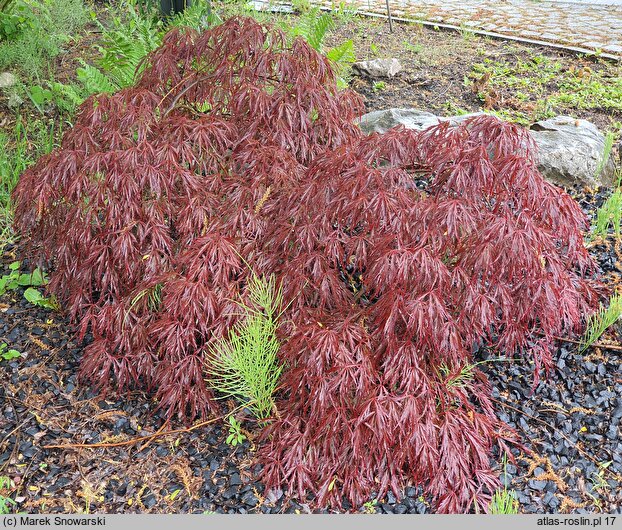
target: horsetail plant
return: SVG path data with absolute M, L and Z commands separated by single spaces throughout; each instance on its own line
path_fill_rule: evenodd
M 601 306 L 600 310 L 589 317 L 586 325 L 586 329 L 582 338 L 579 350 L 580 354 L 584 351 L 600 338 L 603 333 L 622 316 L 622 295 L 616 294 L 610 298 L 608 308 Z
M 250 277 L 247 287 L 248 305 L 238 302 L 239 307 L 244 311 L 243 320 L 237 323 L 230 332 L 228 338 L 217 341 L 215 346 L 211 347 L 207 356 L 207 365 L 211 378 L 207 383 L 225 397 L 234 397 L 249 403 L 248 407 L 258 419 L 264 420 L 270 416 L 276 408 L 273 397 L 283 367 L 278 364 L 277 355 L 279 344 L 276 334 L 283 299 L 281 287 L 277 288 L 274 276 L 267 279 L 254 274 Z

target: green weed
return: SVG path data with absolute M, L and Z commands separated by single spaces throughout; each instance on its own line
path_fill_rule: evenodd
M 374 498 L 373 500 L 365 502 L 363 505 L 363 513 L 369 514 L 373 514 L 377 513 L 376 506 L 378 501 Z
M 459 30 L 460 34 L 465 41 L 472 41 L 475 37 L 475 33 L 472 28 L 464 24 L 461 24 Z
M 16 358 L 21 357 L 21 353 L 14 349 L 8 349 L 8 345 L 2 341 L 0 344 L 0 359 L 5 360 L 10 360 Z
M 413 44 L 408 41 L 403 41 L 403 45 L 406 50 L 412 53 L 417 54 L 421 53 L 423 50 L 423 45 L 419 43 L 417 43 Z
M 386 82 L 382 81 L 375 81 L 372 86 L 373 91 L 376 92 L 385 90 L 387 85 L 386 86 Z
M 2 515 L 10 513 L 11 507 L 16 505 L 16 502 L 12 499 L 0 493 L 0 515 Z M 0 491 L 9 490 L 14 486 L 10 478 L 6 476 L 0 476 Z
M 611 485 L 607 481 L 604 476 L 607 469 L 614 461 L 608 461 L 598 464 L 599 470 L 598 472 L 593 472 L 590 478 L 592 485 L 592 490 L 596 490 L 607 491 L 611 489 Z
M 590 240 L 599 237 L 605 238 L 608 234 L 610 228 L 612 228 L 616 238 L 619 238 L 621 234 L 622 210 L 622 190 L 621 186 L 622 174 L 621 170 L 617 169 L 615 173 L 615 185 L 614 191 L 604 204 L 596 211 L 596 222 L 590 235 Z M 598 178 L 608 163 L 612 150 L 616 134 L 610 130 L 605 137 L 605 145 L 595 175 Z
M 20 175 L 42 155 L 50 152 L 55 144 L 55 129 L 53 125 L 49 127 L 38 121 L 32 122 L 26 127 L 22 121 L 18 119 L 11 138 L 0 130 L 0 248 L 13 241 L 11 193 L 18 181 Z
M 496 515 L 502 514 L 507 515 L 513 515 L 518 513 L 518 503 L 515 491 L 505 489 L 499 490 L 493 494 L 489 507 L 489 514 Z
M 596 170 L 595 177 L 598 178 L 604 170 L 609 160 L 612 151 L 615 138 L 615 134 L 611 131 L 608 131 L 605 137 L 605 143 L 603 151 Z
M 246 437 L 241 431 L 241 425 L 232 415 L 228 416 L 229 428 L 229 434 L 226 439 L 226 443 L 234 447 L 239 444 L 243 443 Z
M 515 491 L 511 490 L 508 490 L 506 485 L 504 485 L 503 489 L 495 491 L 488 506 L 488 513 L 494 515 L 512 515 L 518 513 L 518 503 Z M 505 454 L 503 460 L 503 472 L 507 477 L 507 456 Z
M 0 277 L 0 296 L 11 290 L 15 290 L 20 287 L 25 287 L 24 298 L 34 305 L 54 310 L 59 309 L 59 305 L 55 297 L 45 297 L 35 288 L 46 284 L 48 279 L 46 275 L 37 267 L 32 273 L 19 273 L 20 262 L 16 261 L 9 265 L 10 273 Z
M 492 92 L 504 89 L 515 104 L 497 110 L 502 117 L 524 124 L 550 117 L 565 110 L 576 109 L 600 109 L 610 112 L 622 112 L 622 78 L 620 67 L 602 62 L 598 69 L 593 70 L 588 67 L 574 67 L 566 68 L 562 62 L 542 55 L 534 54 L 527 60 L 520 59 L 511 62 L 488 59 L 474 65 L 464 85 L 477 86 L 479 95 L 482 101 Z M 483 79 L 487 79 L 480 87 L 476 84 Z
M 597 211 L 596 216 L 596 223 L 590 236 L 592 239 L 596 237 L 606 237 L 611 226 L 616 237 L 620 237 L 621 232 L 622 210 L 622 191 L 618 188 Z

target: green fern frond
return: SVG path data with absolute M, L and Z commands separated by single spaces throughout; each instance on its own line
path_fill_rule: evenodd
M 85 89 L 89 94 L 102 93 L 114 93 L 119 89 L 119 85 L 114 82 L 97 68 L 82 61 L 83 67 L 77 69 L 77 75 L 78 79 L 83 85 Z
M 599 339 L 604 332 L 622 316 L 622 296 L 617 294 L 611 297 L 609 301 L 609 306 L 606 308 L 602 306 L 598 312 L 590 316 L 586 325 L 586 330 L 581 340 L 579 351 L 581 353 Z
M 321 13 L 320 8 L 314 8 L 304 16 L 293 30 L 293 35 L 303 37 L 311 47 L 322 53 L 324 40 L 329 30 L 333 27 L 334 23 L 333 16 L 329 13 Z
M 97 61 L 97 68 L 84 65 L 79 75 L 89 93 L 108 92 L 114 92 L 122 88 L 133 85 L 137 77 L 144 68 L 144 58 L 161 44 L 164 32 L 164 28 L 162 22 L 140 15 L 136 5 L 130 2 L 125 2 L 122 7 L 123 17 L 114 17 L 107 28 L 99 23 L 102 34 L 102 45 L 98 47 L 101 56 Z
M 354 46 L 352 40 L 348 40 L 337 46 L 332 48 L 327 52 L 326 57 L 338 65 L 341 65 L 347 63 L 352 63 L 356 61 L 356 57 L 354 51 Z

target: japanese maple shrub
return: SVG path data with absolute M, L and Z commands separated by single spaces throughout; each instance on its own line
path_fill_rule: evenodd
M 491 449 L 514 437 L 495 417 L 487 379 L 480 370 L 454 384 L 476 349 L 485 345 L 511 356 L 530 355 L 538 372 L 549 365 L 555 336 L 581 331 L 582 315 L 598 305 L 597 295 L 589 277 L 594 269 L 582 243 L 583 214 L 569 196 L 543 180 L 533 161 L 531 140 L 523 130 L 487 116 L 452 129 L 442 124 L 423 133 L 396 129 L 384 135 L 364 136 L 353 121 L 364 109 L 355 93 L 338 90 L 331 64 L 299 38 L 289 45 L 283 34 L 249 19 L 235 18 L 204 33 L 173 30 L 150 56 L 135 88 L 88 99 L 60 147 L 23 175 L 14 196 L 23 253 L 51 271 L 49 289 L 61 300 L 82 333 L 93 333 L 81 364 L 81 378 L 103 389 L 139 387 L 153 391 L 168 414 L 190 418 L 218 410 L 208 385 L 204 383 L 205 361 L 238 321 L 236 304 L 253 274 L 274 275 L 284 295 L 279 357 L 284 369 L 276 402 L 277 418 L 263 431 L 262 461 L 267 487 L 288 486 L 302 497 L 313 492 L 315 505 L 340 505 L 344 496 L 356 506 L 391 489 L 397 494 L 408 481 L 424 485 L 441 512 L 465 511 L 476 502 L 484 508 L 497 484 L 490 463 Z

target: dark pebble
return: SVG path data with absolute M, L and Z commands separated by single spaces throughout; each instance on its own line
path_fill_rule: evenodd
M 149 494 L 148 496 L 142 499 L 143 504 L 148 508 L 152 508 L 156 503 L 157 502 L 155 497 L 153 494 Z
M 222 492 L 222 497 L 227 500 L 228 500 L 236 496 L 238 492 L 238 488 L 235 486 L 231 486 Z
M 241 499 L 243 503 L 247 505 L 252 507 L 256 506 L 259 502 L 259 501 L 253 492 L 248 492 L 243 495 Z

